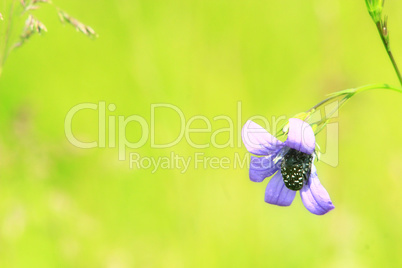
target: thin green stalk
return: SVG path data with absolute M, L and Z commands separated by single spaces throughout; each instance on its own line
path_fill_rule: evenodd
M 0 64 L 0 76 L 1 76 L 4 65 L 8 55 L 8 47 L 9 41 L 11 34 L 12 24 L 13 20 L 14 8 L 15 0 L 13 0 L 11 4 L 9 15 L 8 19 L 6 33 L 5 31 L 4 47 Z
M 330 94 L 330 97 L 338 96 L 348 94 L 354 94 L 369 90 L 378 89 L 385 89 L 395 91 L 399 93 L 402 93 L 402 88 L 398 87 L 394 87 L 384 83 L 380 84 L 372 84 L 359 87 L 351 89 L 344 90 L 336 92 Z
M 311 124 L 314 128 L 314 132 L 316 135 L 325 128 L 325 127 L 329 122 L 333 114 L 346 104 L 347 101 L 357 94 L 365 91 L 377 89 L 382 89 L 391 90 L 402 94 L 402 87 L 394 87 L 387 84 L 371 84 L 355 88 L 343 90 L 329 94 L 327 98 L 317 104 L 305 112 L 295 115 L 292 117 L 301 119 Z M 317 122 L 311 122 L 310 120 L 315 112 L 324 105 L 334 102 L 334 101 L 338 101 L 338 106 L 326 115 L 325 118 Z M 276 136 L 277 137 L 283 136 L 285 134 L 283 131 L 284 125 L 277 131 Z
M 341 98 L 339 101 L 339 105 L 332 111 L 326 115 L 324 120 L 314 123 L 316 126 L 315 133 L 316 135 L 323 130 L 328 123 L 334 113 L 340 109 L 345 103 L 355 95 L 362 92 L 370 90 L 378 89 L 382 89 L 391 90 L 402 94 L 402 88 L 398 87 L 389 86 L 388 84 L 372 84 L 370 85 L 366 85 L 361 87 L 339 91 L 334 93 L 330 94 L 328 98 L 321 102 L 316 105 L 307 111 L 307 115 L 304 120 L 308 122 L 308 120 L 315 111 L 323 105 L 331 102 L 337 99 Z
M 398 77 L 400 83 L 402 86 L 402 77 L 396 62 L 391 51 L 388 39 L 387 40 L 385 36 L 389 35 L 387 34 L 388 33 L 383 31 L 387 31 L 386 25 L 382 26 L 381 22 L 377 22 L 376 25 L 383 44 L 385 48 L 390 59 L 394 69 Z

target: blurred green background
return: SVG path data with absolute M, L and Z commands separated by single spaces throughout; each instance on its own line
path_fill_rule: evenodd
M 308 109 L 323 99 L 330 92 L 371 83 L 385 82 L 397 85 L 397 79 L 363 1 L 247 1 L 211 0 L 195 1 L 163 0 L 106 1 L 54 0 L 57 5 L 98 32 L 99 38 L 94 42 L 67 25 L 61 25 L 53 8 L 44 6 L 35 13 L 49 29 L 45 36 L 35 36 L 9 57 L 0 82 L 0 267 L 401 267 L 402 143 L 402 96 L 394 92 L 372 91 L 355 97 L 339 112 L 339 164 L 336 168 L 319 162 L 318 173 L 336 208 L 325 216 L 313 216 L 304 207 L 298 194 L 291 207 L 283 208 L 264 203 L 265 181 L 261 184 L 249 182 L 247 168 L 213 169 L 191 168 L 183 174 L 177 169 L 164 169 L 152 174 L 151 170 L 130 169 L 128 161 L 119 161 L 117 148 L 79 149 L 70 144 L 65 137 L 64 120 L 69 109 L 82 102 L 116 104 L 116 111 L 106 113 L 115 116 L 140 115 L 149 120 L 151 103 L 170 103 L 180 108 L 186 116 L 203 115 L 211 119 L 219 114 L 236 118 L 238 101 L 242 102 L 242 125 L 250 116 L 258 114 L 266 116 L 292 115 Z M 184 140 L 172 148 L 152 149 L 149 140 L 145 146 L 128 152 L 136 152 L 144 156 L 169 156 L 171 152 L 188 157 L 199 151 L 207 156 L 234 157 L 234 153 L 246 154 L 245 147 L 194 149 Z M 388 0 L 385 11 L 389 16 L 391 42 L 397 61 L 402 63 L 402 3 Z M 98 124 L 96 111 L 85 111 L 73 121 L 73 133 L 85 141 L 97 140 Z M 180 126 L 174 112 L 158 116 L 156 139 L 175 138 Z M 134 124 L 127 128 L 127 139 L 138 140 L 140 128 Z M 209 142 L 211 134 L 193 134 L 198 142 Z M 214 123 L 213 130 L 226 125 Z M 236 140 L 240 130 L 236 127 Z

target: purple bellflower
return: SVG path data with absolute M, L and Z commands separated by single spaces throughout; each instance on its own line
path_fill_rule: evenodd
M 287 140 L 283 143 L 269 133 L 263 128 L 257 124 L 251 121 L 247 121 L 242 130 L 242 140 L 249 152 L 262 157 L 251 156 L 250 168 L 249 172 L 250 180 L 254 182 L 261 182 L 266 178 L 274 175 L 269 182 L 266 188 L 265 195 L 265 202 L 280 206 L 289 206 L 293 201 L 298 189 L 304 206 L 312 213 L 318 215 L 323 215 L 335 208 L 334 207 L 328 193 L 321 184 L 317 175 L 316 168 L 313 163 L 315 147 L 315 137 L 314 132 L 310 125 L 304 121 L 296 118 L 289 119 Z

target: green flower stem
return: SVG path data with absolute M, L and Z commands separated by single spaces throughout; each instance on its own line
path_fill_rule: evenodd
M 361 87 L 350 89 L 340 91 L 330 94 L 328 98 L 322 101 L 308 110 L 304 119 L 307 123 L 312 114 L 325 104 L 338 100 L 339 104 L 334 110 L 327 114 L 323 120 L 316 122 L 311 124 L 314 129 L 315 135 L 322 131 L 329 122 L 333 114 L 337 111 L 351 98 L 355 95 L 362 92 L 370 90 L 381 89 L 391 90 L 402 94 L 402 88 L 398 87 L 394 87 L 387 84 L 372 84 L 370 85 L 366 85 Z
M 305 112 L 294 115 L 293 118 L 298 118 L 307 122 L 311 125 L 316 135 L 324 129 L 326 125 L 330 122 L 332 115 L 337 111 L 351 98 L 355 95 L 362 92 L 370 90 L 381 89 L 391 90 L 402 94 L 402 87 L 394 87 L 387 84 L 372 84 L 359 87 L 340 91 L 329 94 L 329 97 L 320 102 Z M 326 104 L 329 104 L 336 101 L 340 103 L 321 120 L 316 122 L 312 122 L 311 116 Z M 288 124 L 283 125 L 285 126 L 280 127 L 276 134 L 276 137 L 280 137 L 286 134 Z
M 400 83 L 402 87 L 402 77 L 396 62 L 393 56 L 393 54 L 390 47 L 388 37 L 387 39 L 385 35 L 384 37 L 384 31 L 387 31 L 386 27 L 382 26 L 381 22 L 377 22 L 376 25 L 383 44 L 385 48 L 390 60 L 397 75 Z
M 379 89 L 383 89 L 395 91 L 401 93 L 402 93 L 402 88 L 400 87 L 394 87 L 387 84 L 369 84 L 371 85 L 367 85 L 351 89 L 344 90 L 332 93 L 329 95 L 330 97 L 331 98 L 342 95 L 351 94 L 355 94 L 369 90 Z

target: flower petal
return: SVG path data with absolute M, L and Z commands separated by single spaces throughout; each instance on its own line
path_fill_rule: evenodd
M 296 191 L 291 190 L 286 187 L 283 181 L 282 175 L 279 170 L 269 182 L 266 188 L 265 197 L 265 202 L 276 205 L 281 206 L 289 206 L 293 202 L 296 192 Z
M 244 144 L 249 152 L 258 155 L 268 155 L 275 154 L 283 147 L 283 143 L 270 134 L 263 128 L 257 124 L 252 121 L 248 120 L 243 127 L 242 132 L 242 139 Z
M 327 191 L 321 184 L 319 180 L 317 175 L 315 166 L 313 164 L 312 168 L 311 173 L 308 184 L 303 187 L 300 191 L 301 198 L 303 203 L 307 209 L 312 213 L 318 215 L 323 215 L 335 208 L 331 200 Z
M 285 142 L 286 146 L 302 152 L 308 154 L 313 154 L 315 147 L 315 137 L 314 132 L 310 125 L 302 120 L 295 118 L 289 118 L 289 131 L 287 139 Z
M 259 157 L 251 156 L 250 166 L 249 173 L 250 180 L 254 182 L 261 182 L 267 177 L 269 177 L 273 175 L 279 168 L 278 164 L 275 164 L 273 161 L 276 155 L 274 154 L 269 156 Z

